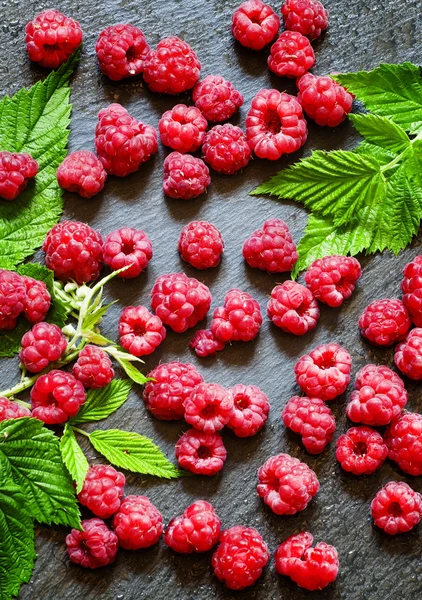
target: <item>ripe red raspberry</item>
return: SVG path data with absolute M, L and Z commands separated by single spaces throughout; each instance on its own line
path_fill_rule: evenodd
M 102 388 L 108 385 L 114 377 L 114 372 L 111 361 L 107 353 L 103 350 L 95 345 L 89 344 L 83 348 L 79 355 L 77 360 L 72 369 L 72 373 L 75 378 L 82 382 L 85 388 L 92 389 Z
M 190 342 L 189 346 L 194 349 L 197 355 L 201 357 L 213 356 L 219 351 L 223 350 L 226 344 L 217 339 L 210 330 L 198 330 Z
M 123 500 L 118 511 L 113 518 L 113 527 L 116 534 L 122 547 L 127 550 L 136 550 L 149 547 L 158 542 L 163 530 L 162 521 L 162 515 L 146 496 L 140 496 L 130 495 Z
M 102 163 L 95 154 L 87 150 L 81 150 L 69 154 L 60 165 L 57 170 L 57 179 L 60 187 L 70 192 L 75 192 L 84 198 L 91 198 L 100 192 L 104 187 L 107 175 Z
M 186 154 L 182 154 L 178 152 L 172 152 L 166 158 L 163 165 L 164 169 L 163 190 L 165 194 L 172 198 L 187 200 L 197 197 L 205 192 L 211 181 L 208 168 L 202 159 Z
M 310 291 L 299 283 L 287 279 L 283 284 L 275 286 L 271 293 L 271 297 L 267 305 L 267 314 L 275 325 L 284 331 L 297 335 L 303 335 L 315 328 L 320 315 L 320 311 L 317 302 Z
M 26 288 L 26 293 L 23 310 L 26 319 L 32 324 L 39 322 L 44 320 L 51 306 L 51 296 L 45 283 L 23 275 L 21 278 Z
M 170 327 L 177 333 L 181 333 L 194 326 L 204 318 L 209 310 L 211 303 L 211 294 L 208 287 L 194 278 L 189 278 L 183 273 L 173 273 L 159 276 L 151 291 L 151 304 L 152 308 L 160 318 L 164 324 Z
M 357 373 L 355 386 L 356 390 L 352 393 L 350 401 L 346 409 L 347 416 L 354 422 L 372 426 L 382 426 L 386 425 L 399 416 L 407 402 L 408 398 L 408 394 L 400 377 L 386 366 L 377 366 L 370 363 Z
M 337 307 L 350 297 L 355 288 L 355 284 L 361 275 L 361 267 L 356 258 L 337 255 L 332 255 L 314 261 L 310 266 L 305 273 L 305 281 L 307 286 L 311 291 L 316 299 L 333 307 Z
M 328 25 L 328 12 L 318 0 L 286 0 L 281 9 L 285 28 L 292 31 L 297 31 L 311 39 L 316 39 L 321 35 L 321 31 L 327 29 Z
M 166 336 L 166 331 L 160 318 L 148 311 L 147 307 L 139 306 L 129 306 L 123 310 L 119 320 L 118 330 L 120 338 L 120 345 L 133 355 L 138 357 L 151 354 L 164 340 Z
M 24 308 L 26 297 L 26 288 L 22 277 L 14 272 L 0 269 L 0 329 L 13 329 L 16 325 L 16 318 L 20 315 Z
M 384 439 L 388 449 L 388 457 L 398 464 L 399 468 L 406 473 L 415 476 L 422 475 L 422 415 L 417 413 L 405 412 L 391 423 L 388 427 L 385 433 Z
M 223 468 L 227 456 L 227 452 L 220 434 L 216 432 L 214 433 L 208 433 L 194 429 L 190 429 L 181 436 L 176 445 L 175 452 L 177 461 L 181 467 L 195 474 L 213 476 Z
M 149 52 L 144 64 L 144 79 L 151 91 L 175 95 L 190 89 L 196 84 L 200 76 L 201 64 L 195 52 L 189 44 L 175 36 L 171 36 L 162 40 L 157 44 L 156 49 Z
M 278 31 L 280 24 L 280 20 L 278 16 L 271 7 L 260 0 L 248 0 L 242 3 L 234 13 L 232 19 L 232 31 L 234 38 L 244 46 L 256 50 L 261 50 L 274 39 Z
M 205 501 L 200 500 L 193 503 L 185 510 L 183 514 L 172 519 L 169 524 L 164 536 L 164 542 L 175 551 L 180 553 L 187 554 L 195 552 L 206 552 L 212 549 L 218 541 L 220 534 L 221 522 L 212 505 Z
M 243 244 L 242 253 L 244 258 L 251 267 L 256 268 L 273 273 L 278 273 L 291 271 L 298 258 L 298 254 L 289 229 L 286 223 L 279 219 L 270 219 L 264 222 L 262 228 L 255 230 Z
M 359 320 L 359 325 L 362 336 L 366 338 L 371 344 L 382 346 L 389 346 L 405 338 L 411 326 L 411 321 L 407 310 L 401 300 L 395 299 L 385 299 L 381 300 L 376 300 L 366 307 Z
M 137 277 L 147 266 L 153 255 L 152 243 L 147 235 L 144 231 L 128 227 L 123 227 L 118 230 L 112 232 L 108 234 L 105 240 L 103 248 L 103 253 L 104 263 L 109 266 L 112 271 L 118 270 L 126 266 L 128 269 L 118 274 L 118 277 L 126 279 Z
M 160 119 L 158 126 L 162 144 L 182 153 L 193 152 L 199 149 L 202 145 L 208 124 L 206 119 L 198 108 L 182 104 L 178 104 L 171 109 L 165 112 Z
M 388 454 L 388 450 L 381 435 L 376 431 L 368 427 L 352 427 L 344 434 L 339 437 L 337 441 L 336 454 L 337 459 L 343 469 L 356 475 L 368 475 L 373 473 L 382 466 Z
M 410 314 L 412 321 L 416 327 L 422 327 L 422 255 L 419 255 L 411 262 L 406 265 L 403 271 L 403 279 L 401 283 L 401 287 L 403 295 L 403 302 Z
M 191 391 L 191 393 L 184 402 L 184 406 L 185 412 L 184 417 L 187 422 L 195 428 L 206 433 L 213 433 L 223 428 L 229 421 L 233 413 L 233 398 L 227 389 L 218 384 L 212 383 L 201 383 Z
M 139 166 L 148 160 L 158 150 L 157 131 L 152 127 L 134 119 L 124 107 L 117 103 L 113 103 L 98 112 L 98 121 L 95 132 L 95 145 L 97 154 L 108 174 L 123 177 L 138 170 Z
M 301 587 L 311 591 L 320 590 L 326 587 L 337 578 L 339 567 L 338 554 L 336 548 L 324 542 L 320 542 L 314 547 L 312 547 L 313 537 L 309 532 L 302 532 L 291 536 L 278 547 L 275 553 L 275 567 L 277 572 L 290 578 Z
M 252 436 L 262 429 L 267 420 L 270 409 L 270 405 L 267 397 L 257 386 L 238 384 L 228 390 L 233 399 L 234 410 L 227 425 L 233 431 L 236 436 L 243 438 Z
M 178 250 L 184 260 L 196 268 L 202 270 L 215 267 L 220 263 L 221 255 L 224 250 L 224 243 L 220 232 L 214 225 L 205 221 L 193 221 L 184 226 L 181 232 L 178 243 Z
M 298 99 L 305 113 L 319 125 L 322 126 L 337 127 L 352 110 L 353 96 L 343 87 L 328 76 L 319 77 L 307 72 L 298 80 L 297 85 L 299 90 Z
M 28 408 L 10 400 L 4 397 L 0 397 L 0 422 L 5 420 L 23 417 L 31 416 L 31 412 Z
M 332 400 L 343 393 L 346 389 L 350 381 L 350 375 L 352 359 L 348 352 L 337 344 L 332 343 L 319 346 L 307 355 L 302 356 L 296 364 L 295 369 L 296 379 L 298 384 L 306 395 L 312 397 L 317 397 L 324 401 Z
M 278 76 L 293 78 L 302 77 L 315 63 L 315 55 L 309 40 L 299 32 L 291 31 L 284 31 L 272 46 L 268 60 L 268 68 Z
M 71 561 L 84 567 L 93 569 L 105 566 L 114 562 L 117 552 L 119 544 L 118 539 L 115 533 L 109 529 L 102 519 L 95 518 L 81 521 L 82 531 L 73 528 L 71 532 L 66 538 L 66 543 L 68 555 Z
M 131 24 L 116 24 L 108 27 L 101 32 L 96 43 L 95 49 L 101 71 L 112 80 L 116 81 L 142 73 L 144 69 L 144 62 L 150 50 L 143 32 Z
M 32 416 L 37 418 L 45 423 L 50 425 L 62 423 L 76 415 L 81 405 L 85 402 L 86 396 L 82 383 L 69 373 L 58 370 L 53 370 L 48 373 L 39 377 L 30 391 L 32 410 Z
M 103 264 L 103 256 L 102 251 L 103 241 L 100 233 L 83 223 L 76 221 L 62 221 L 53 227 L 47 234 L 42 247 L 46 255 L 45 258 L 46 266 L 54 272 L 55 277 L 63 281 L 74 280 L 80 284 L 89 282 L 97 279 Z
M 258 471 L 258 479 L 259 483 L 257 487 L 258 494 L 271 509 L 276 514 L 282 515 L 283 514 L 293 515 L 305 509 L 313 497 L 319 491 L 319 482 L 314 471 L 307 466 L 306 464 L 287 454 L 281 454 L 275 456 L 271 456 Z
M 257 336 L 262 324 L 262 318 L 259 303 L 248 293 L 235 288 L 228 291 L 225 297 L 224 306 L 216 308 L 214 312 L 210 328 L 214 336 L 219 340 L 225 343 L 233 341 L 250 341 Z
M 411 330 L 404 341 L 396 346 L 394 357 L 394 361 L 399 370 L 412 380 L 422 380 L 422 328 L 416 328 Z
M 420 522 L 422 515 L 422 496 L 405 483 L 391 481 L 378 491 L 371 503 L 371 514 L 375 525 L 384 530 L 388 535 L 393 535 L 404 532 L 408 532 Z
M 335 419 L 329 407 L 323 401 L 318 398 L 313 398 L 294 396 L 289 400 L 282 413 L 282 418 L 285 425 L 294 432 L 301 435 L 303 445 L 310 454 L 320 454 L 332 439 L 336 426 Z
M 65 62 L 78 47 L 82 41 L 82 29 L 77 21 L 67 17 L 58 11 L 49 9 L 43 12 L 38 15 L 26 25 L 25 31 L 26 35 L 25 39 L 28 56 L 31 61 L 39 63 L 40 66 L 55 69 Z
M 124 493 L 125 480 L 125 476 L 110 465 L 97 464 L 90 467 L 86 476 L 82 490 L 78 495 L 79 502 L 93 512 L 97 516 L 103 519 L 107 519 L 117 512 L 121 504 L 121 499 Z
M 19 354 L 19 359 L 24 365 L 26 369 L 32 373 L 37 373 L 41 371 L 51 363 L 59 360 L 66 350 L 67 346 L 67 340 L 58 325 L 41 322 L 34 325 L 31 330 L 25 333 L 22 338 L 21 345 L 22 347 Z
M 205 118 L 211 122 L 221 122 L 230 119 L 243 104 L 244 100 L 242 94 L 234 88 L 233 84 L 225 79 L 221 76 L 208 75 L 205 79 L 197 83 L 194 88 L 192 97 L 196 107 L 200 110 Z
M 296 151 L 305 144 L 307 137 L 307 125 L 303 115 L 302 108 L 296 98 L 286 93 L 273 89 L 261 89 L 253 99 L 246 118 L 246 137 L 250 147 L 258 157 L 273 160 L 279 159 L 282 155 L 291 153 Z
M 248 164 L 251 158 L 252 154 L 243 131 L 238 127 L 231 124 L 216 125 L 206 134 L 203 145 L 204 160 L 217 172 L 230 175 L 243 168 Z
M 0 197 L 6 200 L 11 201 L 17 198 L 26 187 L 29 180 L 35 177 L 39 169 L 38 163 L 28 154 L 24 153 L 11 153 L 3 150 L 0 154 Z
M 254 584 L 260 577 L 264 568 L 269 560 L 269 554 L 267 545 L 256 529 L 238 525 L 230 528 L 222 532 L 220 536 L 220 544 L 212 557 L 212 567 L 217 578 L 225 584 L 227 588 L 235 590 L 241 590 Z

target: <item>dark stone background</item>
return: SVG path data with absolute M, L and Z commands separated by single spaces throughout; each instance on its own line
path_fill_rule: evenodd
M 375 350 L 360 339 L 356 321 L 363 308 L 375 298 L 399 296 L 402 266 L 419 252 L 420 239 L 396 258 L 389 253 L 362 259 L 363 277 L 353 297 L 339 310 L 323 307 L 318 328 L 303 338 L 294 338 L 271 326 L 266 318 L 259 337 L 253 343 L 232 345 L 214 359 L 200 360 L 187 347 L 193 331 L 181 335 L 169 333 L 163 346 L 146 361 L 145 373 L 161 361 L 180 360 L 193 362 L 209 381 L 230 385 L 240 382 L 259 385 L 270 397 L 272 408 L 268 424 L 260 434 L 249 440 L 236 439 L 228 430 L 223 434 L 229 457 L 221 475 L 210 479 L 197 477 L 171 482 L 127 473 L 127 493 L 147 494 L 163 513 L 165 523 L 198 497 L 213 502 L 226 528 L 238 523 L 256 527 L 263 535 L 273 553 L 278 544 L 296 531 L 311 530 L 317 542 L 323 540 L 336 545 L 340 555 L 340 576 L 334 585 L 314 596 L 326 599 L 369 600 L 422 597 L 421 530 L 391 538 L 372 527 L 368 506 L 376 491 L 389 480 L 404 480 L 422 492 L 421 480 L 403 475 L 388 461 L 376 475 L 358 479 L 341 471 L 334 457 L 334 443 L 319 457 L 308 456 L 295 435 L 287 433 L 279 415 L 283 406 L 297 390 L 292 367 L 299 356 L 321 343 L 333 340 L 345 346 L 353 356 L 353 374 L 368 361 L 392 365 L 392 350 Z M 133 303 L 149 304 L 149 291 L 158 274 L 181 270 L 204 281 L 213 290 L 213 308 L 221 303 L 225 292 L 235 285 L 253 294 L 264 309 L 268 293 L 281 278 L 247 268 L 241 256 L 241 245 L 246 236 L 270 217 L 280 217 L 288 223 L 297 242 L 306 224 L 306 213 L 298 204 L 248 196 L 248 192 L 288 163 L 283 159 L 276 163 L 254 160 L 243 172 L 230 177 L 213 174 L 208 195 L 186 203 L 165 198 L 161 192 L 162 164 L 166 151 L 161 147 L 159 153 L 136 173 L 123 180 L 110 177 L 102 194 L 90 201 L 66 194 L 65 218 L 84 220 L 104 234 L 120 226 L 129 225 L 145 229 L 154 244 L 154 257 L 146 272 L 133 281 L 111 283 L 108 296 L 121 299 L 104 321 L 104 334 L 115 337 L 120 308 Z M 93 134 L 98 110 L 112 101 L 121 102 L 134 116 L 156 126 L 163 111 L 190 98 L 159 97 L 145 89 L 140 78 L 116 84 L 100 76 L 94 53 L 95 40 L 102 27 L 118 22 L 131 22 L 143 29 L 151 46 L 167 35 L 177 35 L 191 43 L 201 59 L 204 74 L 223 74 L 245 95 L 245 105 L 233 122 L 242 124 L 252 97 L 262 86 L 294 91 L 293 83 L 273 76 L 266 67 L 266 52 L 254 53 L 235 44 L 230 32 L 230 18 L 239 0 L 149 0 L 143 1 L 58 0 L 54 6 L 79 20 L 84 30 L 84 48 L 81 63 L 73 80 L 70 149 L 93 148 Z M 276 576 L 272 561 L 255 587 L 238 595 L 225 590 L 211 574 L 210 555 L 185 557 L 174 554 L 161 543 L 146 551 L 120 552 L 114 566 L 92 573 L 70 564 L 64 548 L 65 529 L 38 527 L 36 545 L 39 556 L 31 582 L 21 588 L 21 600 L 117 599 L 134 600 L 234 598 L 299 600 L 312 597 L 287 579 Z M 318 62 L 314 70 L 317 74 L 373 68 L 381 62 L 420 61 L 422 29 L 421 0 L 325 0 L 331 15 L 329 31 L 314 44 Z M 322 489 L 306 510 L 294 517 L 278 517 L 268 510 L 255 492 L 256 470 L 269 456 L 285 451 L 307 462 L 318 474 Z M 25 23 L 49 4 L 22 0 L 1 0 L 0 35 L 1 94 L 12 93 L 45 75 L 42 70 L 30 65 L 24 49 L 23 34 Z M 199 218 L 213 222 L 221 229 L 227 249 L 220 267 L 203 273 L 181 263 L 176 248 L 179 231 L 186 222 Z M 182 422 L 162 423 L 146 413 L 138 387 L 124 407 L 100 427 L 134 430 L 153 438 L 173 460 L 176 440 L 187 427 Z M 308 144 L 290 160 L 294 160 L 316 148 L 350 148 L 358 142 L 348 122 L 331 131 L 311 124 Z M 331 404 L 338 420 L 337 436 L 346 430 L 345 395 Z M 2 361 L 2 388 L 12 383 L 17 377 L 16 361 Z M 410 410 L 422 409 L 420 386 L 408 382 Z M 88 458 L 96 460 L 92 447 L 86 447 Z

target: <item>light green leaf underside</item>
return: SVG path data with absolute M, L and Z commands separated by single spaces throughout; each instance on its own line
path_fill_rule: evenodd
M 76 483 L 76 492 L 78 495 L 82 488 L 89 468 L 89 464 L 83 452 L 76 439 L 74 431 L 67 423 L 60 441 L 60 449 L 63 461 L 67 468 L 72 478 Z

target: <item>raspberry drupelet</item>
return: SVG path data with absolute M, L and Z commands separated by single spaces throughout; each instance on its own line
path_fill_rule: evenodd
M 243 104 L 244 100 L 242 94 L 234 88 L 233 84 L 220 76 L 209 75 L 195 85 L 192 96 L 195 105 L 201 112 L 207 121 L 215 123 L 225 121 L 231 118 Z
M 194 552 L 206 552 L 210 550 L 217 544 L 220 534 L 221 522 L 212 505 L 206 501 L 200 500 L 190 505 L 183 513 L 183 514 L 172 519 L 169 524 L 164 536 L 164 542 L 176 552 L 184 554 L 190 554 Z
M 246 47 L 255 50 L 261 50 L 274 39 L 277 34 L 280 24 L 280 19 L 271 7 L 260 0 L 248 0 L 242 3 L 232 16 L 232 31 L 234 38 Z
M 23 417 L 27 417 L 31 416 L 31 412 L 28 408 L 10 400 L 4 397 L 0 397 L 0 422 L 6 420 L 18 418 Z
M 39 164 L 29 154 L 23 153 L 13 153 L 6 151 L 0 151 L 0 197 L 8 201 L 15 200 L 25 189 L 30 179 L 34 178 L 39 169 Z
M 302 442 L 306 450 L 311 454 L 317 454 L 321 453 L 332 439 L 336 426 L 335 419 L 330 409 L 323 401 L 318 398 L 313 398 L 294 396 L 288 402 L 282 412 L 282 420 L 287 427 L 302 437 Z
M 386 430 L 384 437 L 385 442 L 388 448 L 388 457 L 398 464 L 399 468 L 406 473 L 414 476 L 418 476 L 422 475 L 422 416 L 418 413 L 405 412 L 391 423 Z
M 81 405 L 85 402 L 86 396 L 82 383 L 69 373 L 58 370 L 53 370 L 48 373 L 39 377 L 32 388 L 30 393 L 31 399 L 32 415 L 47 424 L 51 425 L 63 423 L 72 417 L 76 415 Z
M 416 327 L 422 327 L 422 255 L 419 255 L 411 262 L 406 265 L 403 271 L 403 279 L 401 283 L 401 288 L 403 295 L 403 302 L 409 312 L 412 321 Z
M 202 148 L 204 156 L 204 160 L 217 172 L 222 174 L 231 175 L 243 168 L 251 161 L 252 154 L 246 138 L 242 130 L 238 127 L 231 124 L 224 125 L 217 125 L 207 132 Z
M 178 104 L 171 109 L 165 112 L 162 116 L 158 125 L 161 141 L 165 145 L 181 153 L 194 152 L 202 146 L 208 124 L 206 119 L 198 108 L 182 104 Z
M 227 425 L 233 432 L 237 436 L 243 438 L 252 436 L 259 432 L 264 426 L 267 420 L 270 409 L 268 398 L 257 386 L 238 384 L 228 390 L 233 399 L 234 410 Z
M 143 72 L 145 60 L 150 50 L 143 32 L 136 27 L 130 24 L 117 24 L 105 28 L 100 34 L 96 43 L 95 49 L 101 71 L 113 81 L 118 81 L 124 78 L 135 76 Z
M 374 521 L 374 525 L 384 530 L 387 534 L 392 535 L 409 531 L 420 522 L 422 515 L 422 496 L 407 484 L 403 482 L 389 482 L 382 488 L 377 493 L 371 503 L 371 514 Z
M 163 531 L 162 516 L 158 509 L 153 505 L 147 497 L 131 495 L 124 498 L 119 509 L 114 515 L 112 525 L 117 536 L 121 547 L 127 550 L 136 550 L 149 547 L 157 543 Z
M 318 0 L 286 0 L 282 6 L 281 11 L 285 28 L 291 31 L 297 31 L 311 39 L 317 39 L 321 34 L 322 30 L 326 30 L 328 26 L 328 12 Z
M 105 387 L 111 382 L 114 377 L 114 372 L 111 361 L 107 353 L 100 348 L 92 344 L 88 344 L 80 352 L 77 360 L 72 369 L 72 375 L 82 383 L 86 389 L 96 389 Z
M 320 314 L 318 304 L 311 291 L 299 283 L 287 279 L 283 284 L 274 287 L 267 305 L 267 313 L 274 325 L 280 328 L 284 331 L 296 335 L 303 335 L 316 327 Z
M 78 495 L 78 499 L 81 504 L 85 506 L 98 517 L 103 519 L 107 519 L 117 512 L 121 504 L 121 500 L 124 494 L 125 476 L 110 465 L 97 464 L 90 467 L 88 471 L 81 491 Z
M 91 198 L 100 192 L 104 187 L 107 176 L 107 174 L 102 163 L 95 154 L 87 150 L 81 150 L 69 154 L 60 165 L 57 170 L 57 180 L 60 187 L 70 192 L 75 192 L 84 198 Z
M 338 438 L 336 448 L 336 457 L 341 466 L 346 471 L 358 475 L 369 475 L 373 473 L 381 467 L 387 457 L 388 451 L 387 447 L 380 433 L 368 427 L 359 426 L 351 428 L 344 434 Z
M 223 428 L 229 421 L 233 413 L 233 397 L 227 389 L 218 384 L 212 383 L 201 383 L 191 391 L 191 393 L 184 402 L 184 406 L 185 412 L 184 417 L 187 422 L 195 428 L 206 433 L 213 433 Z
M 72 529 L 71 533 L 66 537 L 66 545 L 69 558 L 72 562 L 86 568 L 94 569 L 114 563 L 119 545 L 117 535 L 109 529 L 102 519 L 96 518 L 81 521 L 82 530 Z
M 21 278 L 26 288 L 26 294 L 24 302 L 23 311 L 26 319 L 32 324 L 34 324 L 44 320 L 51 306 L 51 296 L 45 283 L 27 276 L 22 276 Z
M 259 303 L 248 293 L 235 288 L 228 291 L 225 297 L 224 306 L 216 308 L 214 311 L 210 327 L 213 334 L 217 339 L 225 343 L 236 341 L 251 341 L 257 336 L 262 324 L 262 316 Z
M 226 344 L 217 339 L 214 335 L 211 330 L 198 330 L 188 345 L 195 350 L 196 354 L 201 357 L 214 356 L 218 352 L 223 350 Z
M 271 47 L 270 55 L 268 58 L 268 68 L 277 75 L 283 77 L 295 78 L 300 77 L 306 73 L 315 63 L 315 55 L 309 40 L 299 32 L 289 31 L 284 31 L 277 40 Z
M 414 328 L 409 333 L 404 341 L 395 347 L 394 361 L 399 370 L 409 378 L 415 380 L 422 380 L 422 328 Z
M 181 467 L 195 474 L 201 475 L 212 476 L 219 472 L 223 467 L 227 456 L 227 452 L 220 434 L 216 432 L 214 433 L 208 433 L 194 429 L 190 429 L 181 436 L 176 444 L 175 451 L 176 459 Z
M 22 338 L 19 358 L 27 370 L 32 373 L 37 373 L 41 371 L 53 362 L 59 360 L 66 350 L 68 343 L 60 328 L 57 325 L 44 322 L 41 322 L 34 325 L 31 330 L 25 333 Z
M 197 197 L 205 193 L 211 181 L 209 170 L 207 166 L 202 159 L 186 154 L 182 154 L 178 152 L 172 152 L 166 158 L 163 165 L 164 172 L 163 183 L 163 190 L 166 195 L 175 199 L 189 200 Z
M 411 321 L 407 310 L 401 300 L 397 299 L 385 299 L 381 300 L 376 300 L 366 307 L 359 320 L 359 325 L 362 336 L 366 338 L 370 343 L 380 346 L 389 346 L 405 338 L 411 326 Z
M 16 320 L 24 309 L 26 298 L 26 287 L 22 277 L 18 274 L 12 271 L 0 269 L 0 329 L 13 329 L 16 325 Z
M 274 218 L 266 220 L 261 228 L 255 230 L 243 244 L 242 253 L 249 266 L 271 273 L 279 273 L 291 271 L 298 259 L 296 247 L 289 229 L 286 223 L 279 219 Z
M 104 262 L 113 272 L 124 267 L 130 267 L 118 274 L 118 277 L 126 279 L 137 277 L 147 266 L 153 255 L 153 250 L 151 241 L 144 231 L 128 227 L 123 227 L 108 234 L 103 245 L 103 256 Z
M 146 307 L 140 306 L 130 306 L 123 309 L 119 321 L 118 330 L 120 338 L 120 343 L 122 347 L 133 355 L 138 357 L 151 354 L 164 340 L 166 336 L 166 331 L 160 318 L 149 311 Z
M 355 288 L 356 283 L 361 276 L 361 266 L 356 258 L 337 255 L 332 255 L 314 261 L 304 274 L 306 285 L 311 291 L 316 299 L 333 307 L 337 307 L 350 297 Z
M 353 96 L 343 87 L 336 82 L 329 76 L 316 76 L 310 73 L 305 73 L 297 82 L 298 92 L 298 100 L 307 116 L 314 120 L 318 125 L 323 126 L 336 127 L 341 123 L 352 110 Z
M 178 242 L 178 251 L 183 259 L 194 267 L 202 270 L 215 267 L 220 263 L 222 253 L 224 252 L 224 243 L 220 232 L 214 225 L 205 221 L 192 221 L 183 227 Z

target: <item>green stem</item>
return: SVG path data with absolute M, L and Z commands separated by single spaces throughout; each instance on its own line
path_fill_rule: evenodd
M 23 401 L 22 400 L 14 399 L 14 402 L 29 409 L 31 409 L 31 404 Z
M 389 163 L 388 164 L 381 167 L 381 172 L 384 172 L 391 169 L 392 168 L 399 162 L 400 162 L 402 158 L 405 151 L 398 155 Z
M 83 430 L 76 427 L 72 426 L 72 429 L 76 432 L 80 434 L 84 435 L 84 436 L 89 438 L 90 436 L 90 434 L 84 431 Z

